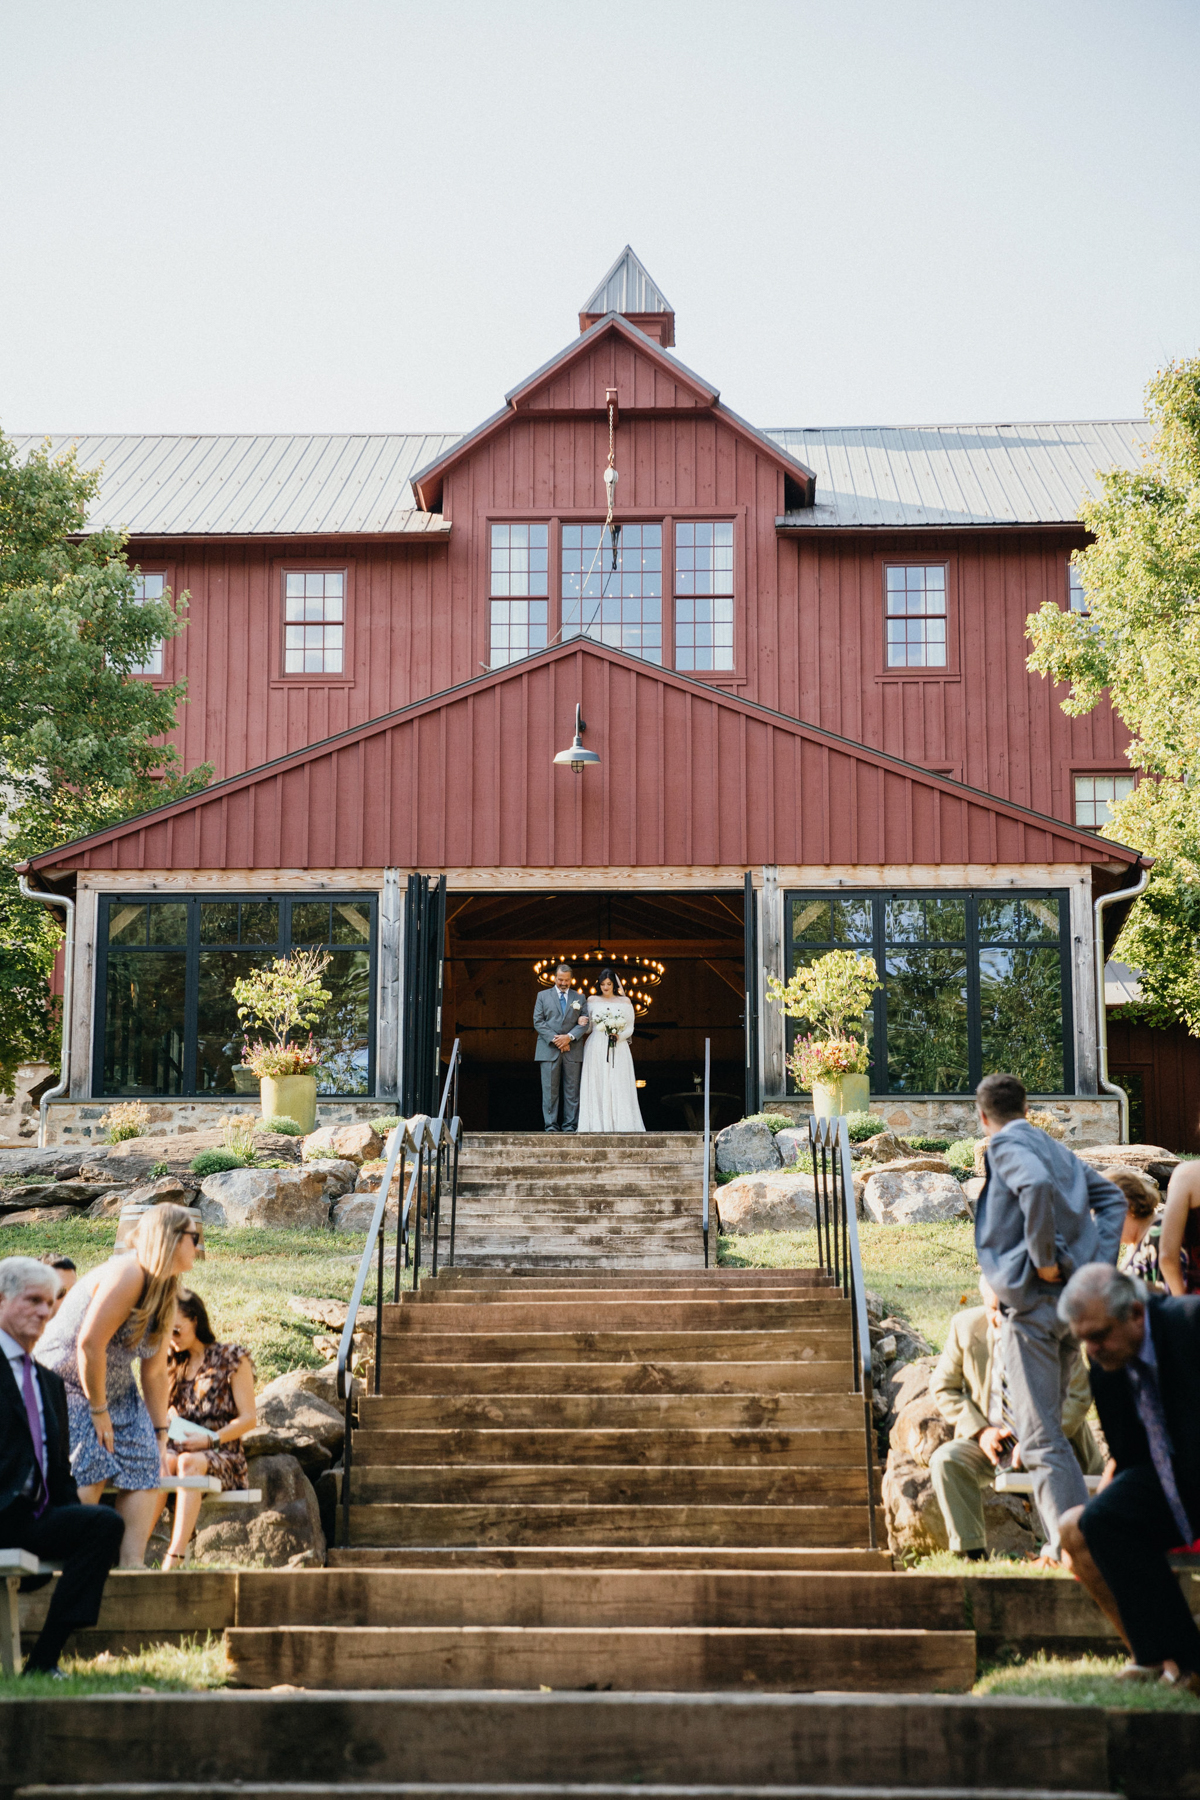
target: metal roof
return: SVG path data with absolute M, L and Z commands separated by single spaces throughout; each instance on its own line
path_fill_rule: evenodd
M 408 477 L 458 439 L 458 434 L 250 435 L 58 435 L 48 440 L 55 456 L 76 445 L 80 467 L 90 470 L 103 464 L 102 486 L 88 518 L 89 529 L 120 528 L 135 536 L 213 535 L 218 536 L 388 533 L 421 534 L 445 530 L 441 516 L 418 511 Z M 36 450 L 44 439 L 29 434 L 12 439 L 21 458 Z
M 593 293 L 580 309 L 581 314 L 587 315 L 614 312 L 625 314 L 675 312 L 628 244 Z
M 790 528 L 954 526 L 1055 523 L 1076 520 L 1081 497 L 1100 493 L 1096 471 L 1116 466 L 1137 470 L 1153 430 L 1146 420 L 769 430 L 765 434 L 813 469 L 817 477 L 815 506 L 783 515 L 779 522 Z

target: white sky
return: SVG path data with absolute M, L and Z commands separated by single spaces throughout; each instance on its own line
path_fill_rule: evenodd
M 588 0 L 0 0 L 0 424 L 9 431 L 466 430 L 577 332 L 577 309 L 628 240 L 677 309 L 677 352 L 760 426 L 1121 416 L 1139 412 L 1144 381 L 1166 358 L 1200 350 L 1200 7 L 1195 0 L 821 0 Z

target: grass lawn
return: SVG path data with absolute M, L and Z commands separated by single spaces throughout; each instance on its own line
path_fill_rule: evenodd
M 297 1318 L 286 1304 L 290 1294 L 348 1301 L 366 1240 L 365 1234 L 335 1233 L 327 1229 L 268 1230 L 251 1228 L 221 1229 L 205 1228 L 206 1260 L 195 1265 L 190 1282 L 204 1299 L 220 1341 L 244 1343 L 253 1356 L 259 1386 L 294 1368 L 323 1366 L 325 1359 L 312 1349 L 314 1334 L 329 1335 L 328 1329 Z M 82 1273 L 110 1255 L 117 1231 L 114 1221 L 74 1220 L 56 1224 L 11 1226 L 0 1229 L 0 1255 L 40 1255 L 51 1250 L 72 1256 Z M 390 1269 L 385 1279 L 385 1295 L 390 1299 Z M 374 1299 L 370 1281 L 365 1299 Z
M 63 1697 L 88 1694 L 198 1691 L 225 1687 L 227 1671 L 222 1637 L 207 1634 L 203 1640 L 197 1638 L 178 1645 L 151 1647 L 136 1654 L 116 1655 L 106 1652 L 91 1660 L 64 1655 L 61 1665 L 66 1681 L 39 1675 L 11 1677 L 0 1676 L 0 1698 Z
M 944 1345 L 949 1319 L 963 1305 L 976 1303 L 978 1271 L 970 1220 L 924 1225 L 888 1226 L 860 1220 L 858 1226 L 866 1286 L 881 1297 L 887 1309 L 909 1319 L 939 1351 Z M 816 1259 L 815 1233 L 810 1230 L 720 1237 L 718 1261 L 722 1266 L 776 1268 L 813 1266 Z
M 1115 1679 L 1125 1658 L 1080 1657 L 1074 1660 L 1042 1656 L 1013 1664 L 985 1666 L 972 1691 L 976 1695 L 1020 1696 L 1035 1700 L 1056 1700 L 1110 1708 L 1200 1713 L 1200 1699 L 1158 1683 L 1128 1683 Z

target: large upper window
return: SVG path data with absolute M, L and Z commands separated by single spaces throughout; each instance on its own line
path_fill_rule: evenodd
M 872 954 L 882 978 L 868 1021 L 872 1090 L 879 1093 L 969 1094 L 984 1074 L 1001 1071 L 1018 1074 L 1032 1093 L 1069 1093 L 1074 1082 L 1070 1019 L 1069 902 L 1062 892 L 890 892 L 867 894 L 792 893 L 788 896 L 787 973 L 837 947 Z
M 1131 774 L 1108 773 L 1095 775 L 1075 775 L 1074 783 L 1075 824 L 1088 829 L 1098 830 L 1111 821 L 1113 803 L 1127 797 L 1133 790 L 1136 778 Z
M 544 524 L 493 524 L 491 528 L 490 563 L 490 665 L 495 667 L 517 659 L 546 646 L 548 630 L 548 527 Z
M 733 556 L 733 523 L 678 523 L 675 528 L 675 666 L 682 670 L 714 671 L 734 669 Z
M 248 895 L 239 897 L 165 899 L 134 894 L 100 899 L 97 991 L 104 996 L 104 1029 L 96 1033 L 95 1093 L 109 1096 L 220 1095 L 238 1091 L 234 1073 L 246 1038 L 231 991 L 235 979 L 300 945 L 324 948 L 331 958 L 322 980 L 332 995 L 315 1035 L 328 1051 L 317 1073 L 319 1092 L 331 1094 L 368 1094 L 372 1086 L 375 896 Z
M 134 598 L 139 601 L 154 600 L 162 600 L 165 591 L 166 577 L 164 573 L 143 571 L 135 577 Z M 162 676 L 164 669 L 164 649 L 162 640 L 158 640 L 148 652 L 144 662 L 133 667 L 132 673 L 155 676 Z
M 615 558 L 610 534 L 604 525 L 564 525 L 562 529 L 562 637 L 585 635 L 656 663 L 662 662 L 662 525 L 657 524 L 625 524 L 618 532 Z
M 284 580 L 284 675 L 316 673 L 341 674 L 344 668 L 345 596 L 345 571 L 285 571 Z
M 887 666 L 892 667 L 945 667 L 947 662 L 946 597 L 946 569 L 944 564 L 886 565 L 885 573 Z

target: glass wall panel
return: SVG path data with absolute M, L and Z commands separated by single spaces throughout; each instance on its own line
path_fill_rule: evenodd
M 237 1016 L 237 1004 L 232 993 L 233 982 L 257 968 L 268 965 L 276 951 L 226 950 L 201 949 L 198 960 L 198 982 L 196 1048 L 196 1091 L 200 1093 L 231 1093 L 236 1091 L 232 1068 L 242 1060 L 246 1029 Z
M 889 1092 L 960 1093 L 971 1091 L 968 1032 L 967 960 L 964 950 L 923 948 L 905 951 L 889 948 L 886 959 L 887 1063 Z
M 116 1096 L 178 1095 L 184 1091 L 184 1047 L 187 958 L 182 952 L 114 949 L 108 954 L 105 987 L 105 1019 L 103 1039 L 103 1092 Z

